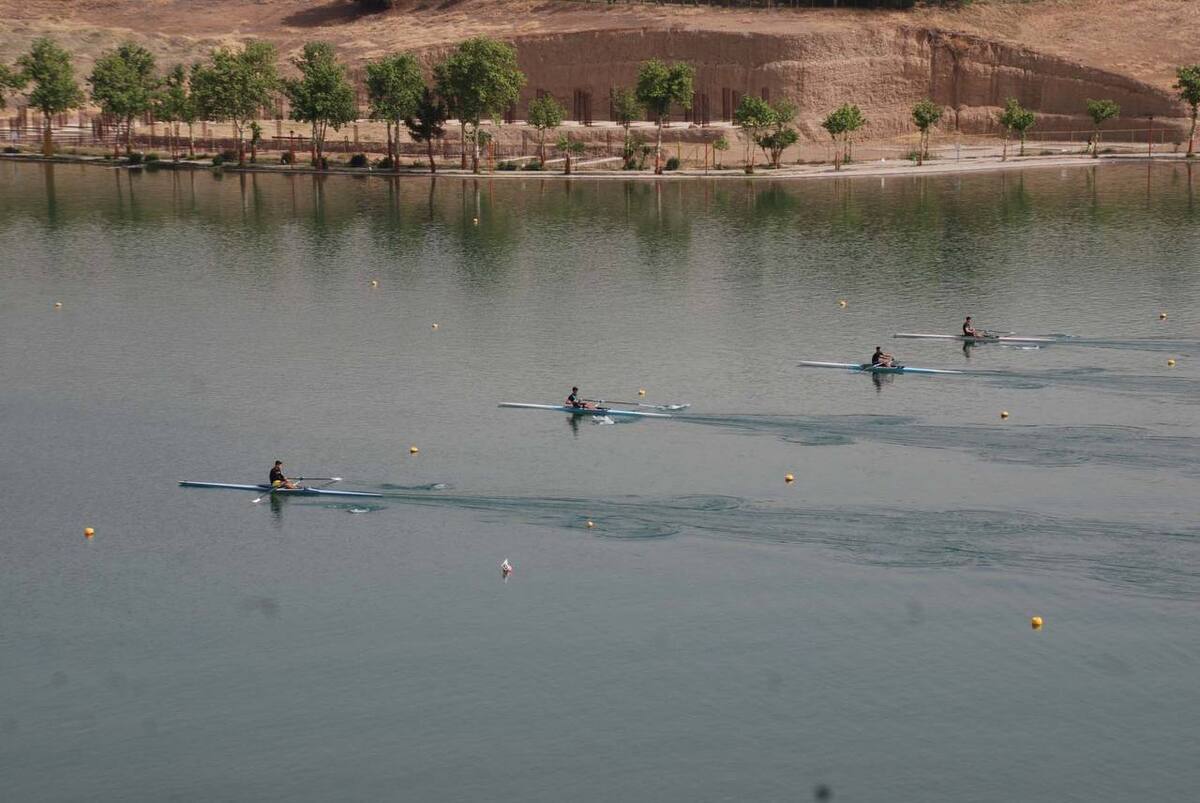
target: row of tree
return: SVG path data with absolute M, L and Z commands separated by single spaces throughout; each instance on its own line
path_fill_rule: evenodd
M 198 120 L 226 120 L 232 125 L 239 164 L 244 163 L 247 136 L 253 156 L 262 131 L 255 120 L 282 94 L 288 98 L 290 119 L 309 124 L 313 164 L 323 165 L 327 131 L 337 130 L 361 116 L 347 70 L 328 43 L 309 42 L 292 62 L 299 77 L 280 78 L 274 46 L 254 41 L 239 49 L 217 48 L 205 61 L 159 73 L 153 53 L 129 41 L 101 55 L 87 79 L 91 99 L 117 126 L 127 152 L 132 153 L 132 124 L 148 112 L 164 123 L 176 138 L 180 122 L 190 128 Z M 483 125 L 496 122 L 515 104 L 526 82 L 512 46 L 483 36 L 464 41 L 432 69 L 432 83 L 427 83 L 417 59 L 405 52 L 384 57 L 365 66 L 370 118 L 386 122 L 390 164 L 397 165 L 397 144 L 402 126 L 415 141 L 426 143 L 431 170 L 436 170 L 433 143 L 444 135 L 444 124 L 453 117 L 461 127 L 462 166 L 465 170 L 469 145 L 473 170 L 478 171 L 481 151 L 492 135 Z M 40 38 L 12 69 L 0 63 L 0 109 L 9 93 L 25 90 L 29 104 L 44 114 L 44 151 L 51 153 L 51 118 L 82 104 L 86 96 L 75 77 L 70 54 L 48 38 Z M 629 129 L 633 121 L 644 115 L 656 123 L 655 172 L 662 173 L 662 130 L 673 107 L 691 109 L 695 71 L 688 63 L 651 59 L 640 63 L 634 86 L 613 91 L 615 120 L 626 128 L 626 158 L 637 150 Z M 800 138 L 793 124 L 798 110 L 790 100 L 770 101 L 751 95 L 742 97 L 733 117 L 745 140 L 747 172 L 753 172 L 757 146 L 772 166 L 779 167 L 783 152 Z M 834 141 L 837 168 L 849 157 L 853 136 L 867 121 L 857 105 L 843 104 L 820 123 Z M 546 135 L 563 123 L 567 110 L 551 95 L 542 95 L 530 103 L 526 122 L 538 132 L 539 160 L 546 161 Z M 1192 156 L 1200 95 L 1200 64 L 1178 68 L 1175 89 L 1192 112 L 1187 155 Z M 1010 97 L 997 119 L 1005 133 L 1005 159 L 1008 140 L 1014 132 L 1019 136 L 1023 153 L 1026 134 L 1035 122 L 1035 114 Z M 930 133 L 944 110 L 928 99 L 914 105 L 911 116 L 921 135 L 917 162 L 928 158 Z M 1095 126 L 1089 149 L 1098 156 L 1099 125 L 1121 113 L 1115 101 L 1087 100 L 1087 111 Z M 556 143 L 568 157 L 581 151 L 567 137 Z

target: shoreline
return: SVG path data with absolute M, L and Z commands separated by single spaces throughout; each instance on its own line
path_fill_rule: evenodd
M 1035 168 L 1075 168 L 1108 164 L 1193 163 L 1182 153 L 1152 155 L 1110 154 L 1094 158 L 1083 154 L 1016 156 L 1003 160 L 997 156 L 979 156 L 958 160 L 931 160 L 921 166 L 901 160 L 849 164 L 839 171 L 829 164 L 788 166 L 777 170 L 764 167 L 751 174 L 739 169 L 706 170 L 683 169 L 657 175 L 650 171 L 600 170 L 578 170 L 568 174 L 558 171 L 495 170 L 476 173 L 458 168 L 448 168 L 435 171 L 412 168 L 399 171 L 388 171 L 365 168 L 333 167 L 322 170 L 291 165 L 212 165 L 204 162 L 166 159 L 133 165 L 99 156 L 66 154 L 47 157 L 40 154 L 0 154 L 0 164 L 4 161 L 50 164 L 76 164 L 123 170 L 197 170 L 249 174 L 332 176 L 395 179 L 462 178 L 516 180 L 567 180 L 683 181 L 704 180 L 796 181 L 847 178 L 872 178 L 942 176 L 1008 171 Z

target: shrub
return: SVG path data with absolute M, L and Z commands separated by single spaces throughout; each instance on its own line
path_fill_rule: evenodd
M 389 170 L 393 169 L 393 166 L 391 158 L 385 156 L 377 161 L 375 166 L 381 170 Z
M 498 164 L 497 169 L 501 171 L 514 171 L 518 168 L 517 164 L 511 161 L 503 161 Z
M 225 160 L 222 154 L 217 154 L 212 157 L 212 165 L 217 167 L 222 166 Z
M 919 149 L 915 149 L 908 151 L 904 158 L 910 161 L 915 162 L 920 161 L 921 154 Z
M 144 156 L 144 161 L 148 163 L 152 162 L 156 162 L 160 160 L 160 155 L 155 152 L 150 152 Z
M 310 164 L 314 167 L 320 169 L 328 169 L 329 165 L 329 161 L 328 157 L 323 156 L 321 157 L 311 159 Z
M 141 152 L 132 152 L 126 156 L 126 163 L 130 165 L 140 165 L 143 161 L 144 157 Z
M 6 146 L 3 150 L 4 153 L 9 154 L 13 154 L 20 153 L 20 149 L 14 146 Z
M 223 149 L 220 154 L 224 162 L 237 162 L 238 158 L 237 150 L 233 149 Z
M 668 158 L 664 167 L 664 171 L 674 171 L 679 169 L 680 165 L 680 158 L 673 156 Z
M 280 163 L 284 165 L 290 165 L 294 164 L 295 160 L 295 156 L 294 152 L 288 151 L 283 153 L 280 158 Z
M 353 168 L 364 168 L 369 167 L 369 161 L 367 156 L 361 152 L 352 156 L 349 161 L 349 166 Z
M 523 165 L 521 169 L 527 171 L 539 171 L 543 170 L 543 164 L 540 160 L 534 159 Z

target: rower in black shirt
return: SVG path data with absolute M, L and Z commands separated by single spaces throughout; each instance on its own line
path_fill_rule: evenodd
M 579 387 L 573 387 L 571 392 L 567 398 L 564 406 L 572 407 L 576 409 L 591 409 L 593 406 L 579 397 Z
M 887 353 L 883 352 L 881 346 L 877 346 L 875 351 L 872 356 L 871 365 L 881 367 L 893 367 L 893 356 Z
M 270 472 L 270 484 L 273 488 L 294 489 L 298 487 L 297 485 L 286 477 L 283 472 L 283 465 L 281 461 L 276 460 L 273 467 Z

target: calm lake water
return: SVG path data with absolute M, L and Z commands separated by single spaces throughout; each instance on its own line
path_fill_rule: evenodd
M 1200 780 L 1196 748 L 1200 706 L 1200 211 L 1186 166 L 1107 166 L 952 177 L 795 183 L 404 179 L 143 172 L 0 162 L 0 772 L 8 801 L 268 800 L 719 801 L 1066 801 L 1193 800 Z M 293 473 L 345 477 L 342 487 L 386 493 L 378 500 L 292 498 L 253 504 L 254 492 L 180 489 L 178 479 L 262 483 L 276 457 Z M 692 404 L 675 419 L 614 423 L 496 407 L 500 401 L 558 403 L 575 383 L 590 397 Z M 892 332 L 954 332 L 968 312 L 984 327 L 1069 338 L 1040 350 L 891 339 Z M 797 367 L 798 360 L 864 361 L 878 343 L 911 365 L 967 370 L 965 376 L 872 376 Z

